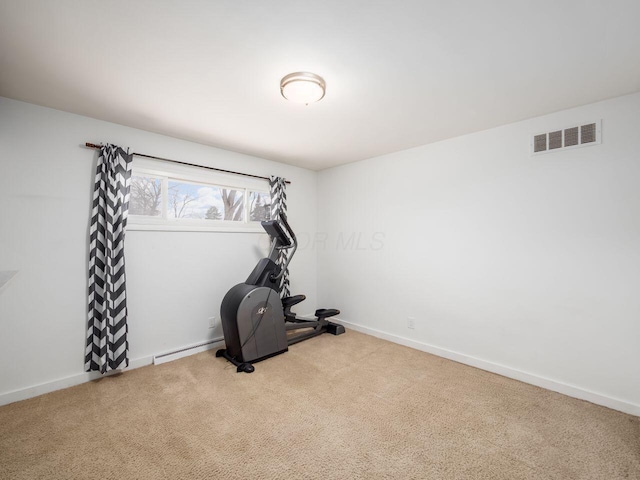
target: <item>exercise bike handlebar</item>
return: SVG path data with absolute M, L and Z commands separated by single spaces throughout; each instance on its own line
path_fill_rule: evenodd
M 297 245 L 297 239 L 295 234 L 289 224 L 288 221 L 287 217 L 285 213 L 281 213 L 279 218 L 280 222 L 284 225 L 288 233 L 292 240 L 293 246 L 296 247 Z
M 292 250 L 288 256 L 286 263 L 282 267 L 280 272 L 277 276 L 273 276 L 271 280 L 279 280 L 284 274 L 287 269 L 290 262 L 297 249 L 298 244 L 296 236 L 289 224 L 285 213 L 280 213 L 279 222 L 284 225 L 292 241 L 292 245 L 285 247 L 281 248 L 286 249 L 292 248 Z

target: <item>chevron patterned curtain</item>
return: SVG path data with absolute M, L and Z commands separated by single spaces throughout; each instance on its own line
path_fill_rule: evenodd
M 271 219 L 279 219 L 281 212 L 287 213 L 286 190 L 286 183 L 284 179 L 280 177 L 270 176 L 270 183 L 271 207 Z M 290 296 L 289 275 L 288 267 L 281 279 L 281 298 Z M 277 264 L 281 266 L 285 264 L 288 257 L 288 250 L 280 250 Z
M 96 170 L 90 231 L 90 240 L 88 304 L 88 326 L 85 361 L 85 370 L 104 373 L 128 366 L 127 315 L 125 277 L 124 239 L 128 213 L 132 155 L 115 145 L 106 145 L 101 148 Z

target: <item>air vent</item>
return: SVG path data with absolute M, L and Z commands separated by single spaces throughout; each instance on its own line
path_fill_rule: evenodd
M 599 144 L 601 143 L 601 121 L 585 123 L 577 126 L 572 126 L 561 129 L 554 130 L 547 133 L 534 134 L 531 139 L 531 154 L 538 154 L 578 147 Z
M 593 124 L 584 125 L 580 127 L 581 144 L 592 143 L 596 141 L 596 123 L 591 123 Z
M 565 142 L 564 147 L 576 146 L 579 144 L 578 139 L 578 127 L 573 127 L 564 130 L 565 138 Z
M 536 135 L 534 138 L 534 152 L 539 152 L 546 151 L 547 149 L 547 136 L 546 134 L 542 134 L 540 135 Z
M 549 135 L 549 150 L 560 148 L 562 148 L 562 131 L 560 130 L 558 131 L 550 132 Z

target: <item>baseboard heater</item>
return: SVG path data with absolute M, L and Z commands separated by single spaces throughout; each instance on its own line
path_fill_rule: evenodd
M 186 347 L 157 355 L 153 356 L 153 364 L 157 365 L 175 360 L 211 349 L 220 344 L 225 340 L 221 337 L 209 341 Z

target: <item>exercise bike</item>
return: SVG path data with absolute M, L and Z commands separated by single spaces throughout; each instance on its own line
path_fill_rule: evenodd
M 314 320 L 298 318 L 291 308 L 306 299 L 305 295 L 299 295 L 280 298 L 282 278 L 298 246 L 297 239 L 284 214 L 280 214 L 280 219 L 260 222 L 271 239 L 269 256 L 260 260 L 245 282 L 232 287 L 224 297 L 221 307 L 221 320 L 226 348 L 216 351 L 216 357 L 223 357 L 236 366 L 238 372 L 250 373 L 254 371 L 253 363 L 269 358 L 287 351 L 289 346 L 327 332 L 337 336 L 345 332 L 344 326 L 331 322 L 327 319 L 340 313 L 337 309 L 316 309 Z M 276 262 L 282 250 L 291 250 L 285 263 L 281 268 Z

